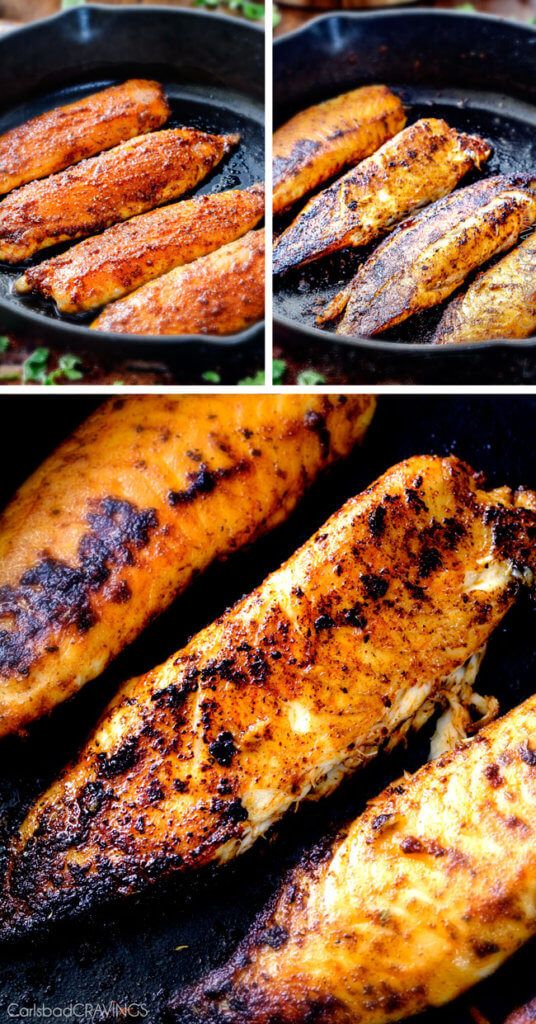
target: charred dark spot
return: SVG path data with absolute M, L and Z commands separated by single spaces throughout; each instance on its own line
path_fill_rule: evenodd
M 405 589 L 409 592 L 414 599 L 419 600 L 425 600 L 426 596 L 425 590 L 420 586 L 409 581 L 405 581 L 404 584 Z
M 104 796 L 104 785 L 100 782 L 88 782 L 82 789 L 79 799 L 79 803 L 82 811 L 88 816 L 92 816 L 98 813 L 102 805 Z
M 335 623 L 333 619 L 330 615 L 326 614 L 322 614 L 315 619 L 314 626 L 317 633 L 323 630 L 326 630 L 334 627 Z
M 288 932 L 283 926 L 275 925 L 265 929 L 259 934 L 257 942 L 258 946 L 268 946 L 275 950 L 279 949 L 287 943 L 289 938 Z
M 120 604 L 128 603 L 133 595 L 127 581 L 120 581 L 117 585 L 112 588 L 109 595 L 113 603 Z
M 378 600 L 385 596 L 389 586 L 389 582 L 385 577 L 371 574 L 363 574 L 360 578 L 365 590 L 367 597 L 373 600 Z
M 241 460 L 228 467 L 212 470 L 202 461 L 197 472 L 188 474 L 189 485 L 186 489 L 179 491 L 169 491 L 168 496 L 168 503 L 173 507 L 191 503 L 201 496 L 212 492 L 219 481 L 233 477 L 248 470 L 250 464 L 245 460 Z
M 525 763 L 531 767 L 536 767 L 536 750 L 532 749 L 528 742 L 520 748 L 520 754 L 521 758 Z
M 472 947 L 476 955 L 479 959 L 483 959 L 500 952 L 500 946 L 494 943 L 485 941 L 472 941 Z
M 197 678 L 186 678 L 178 684 L 171 684 L 153 694 L 151 700 L 159 707 L 168 707 L 176 710 L 183 706 L 189 694 L 196 691 L 198 688 Z M 193 670 L 197 676 L 196 670 Z
M 219 795 L 230 795 L 233 790 L 233 786 L 231 782 L 228 778 L 221 778 L 218 783 L 216 788 Z
M 179 779 L 175 779 L 173 782 L 173 788 L 176 792 L 180 793 L 184 793 L 188 791 L 189 785 L 188 781 Z
M 499 766 L 495 763 L 485 766 L 484 773 L 485 777 L 493 788 L 498 788 L 505 782 L 500 772 Z
M 424 852 L 424 847 L 422 842 L 417 838 L 412 836 L 408 836 L 403 838 L 400 844 L 401 850 L 405 853 L 411 854 Z
M 162 786 L 157 779 L 153 779 L 149 784 L 146 791 L 146 796 L 147 800 L 151 805 L 155 805 L 162 801 L 165 794 Z
M 380 505 L 373 510 L 369 515 L 368 520 L 369 528 L 372 535 L 377 538 L 382 536 L 385 530 L 386 508 Z
M 371 826 L 374 831 L 378 831 L 382 829 L 388 823 L 393 819 L 393 815 L 389 813 L 382 813 L 374 818 Z
M 209 744 L 209 752 L 220 765 L 226 767 L 230 766 L 237 750 L 232 734 L 228 731 L 221 731 L 214 741 Z
M 427 512 L 427 506 L 422 498 L 415 489 L 409 488 L 405 488 L 405 495 L 407 503 L 415 512 Z
M 77 564 L 73 565 L 46 556 L 22 575 L 18 586 L 6 585 L 0 588 L 0 620 L 7 620 L 12 628 L 0 630 L 0 672 L 27 673 L 41 645 L 45 646 L 47 637 L 54 630 L 72 626 L 82 633 L 87 632 L 97 621 L 92 605 L 92 596 L 106 584 L 114 569 L 135 563 L 135 553 L 145 547 L 158 524 L 155 509 L 140 509 L 129 502 L 109 497 L 92 505 L 85 519 L 91 530 L 82 536 L 78 546 Z M 110 592 L 110 600 L 128 600 L 130 594 L 126 582 Z
M 138 742 L 137 737 L 130 737 L 125 742 L 114 754 L 107 755 L 103 753 L 98 754 L 99 774 L 108 779 L 113 778 L 123 773 L 133 767 L 137 760 L 138 756 Z
M 317 434 L 320 444 L 322 456 L 326 458 L 329 456 L 331 444 L 331 436 L 327 426 L 325 417 L 319 412 L 311 410 L 306 413 L 305 418 L 305 424 L 307 428 Z
M 368 623 L 363 613 L 362 606 L 358 603 L 351 608 L 344 611 L 343 618 L 345 623 L 360 629 L 364 629 Z
M 441 554 L 437 549 L 430 547 L 422 550 L 419 555 L 418 566 L 418 573 L 420 578 L 427 578 L 435 571 L 441 567 L 442 563 Z
M 443 527 L 443 535 L 445 546 L 450 550 L 454 550 L 466 532 L 465 527 L 455 519 L 449 517 L 444 520 Z
M 237 797 L 231 800 L 222 800 L 218 798 L 214 798 L 211 803 L 211 811 L 220 815 L 223 824 L 238 824 L 247 820 L 249 815 L 240 798 Z

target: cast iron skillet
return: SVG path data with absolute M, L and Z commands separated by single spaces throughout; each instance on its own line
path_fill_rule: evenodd
M 160 1021 L 159 1007 L 180 984 L 196 978 L 229 955 L 290 864 L 331 828 L 359 814 L 367 800 L 406 769 L 412 770 L 427 758 L 428 734 L 412 738 L 407 751 L 377 761 L 365 772 L 358 773 L 331 797 L 287 817 L 270 843 L 263 841 L 229 867 L 194 881 L 178 879 L 144 896 L 57 930 L 43 940 L 0 951 L 0 1020 L 7 1021 L 8 1003 L 62 1007 L 71 1003 L 146 1003 L 149 1023 Z M 421 452 L 455 453 L 488 474 L 490 486 L 507 482 L 536 487 L 536 467 L 530 443 L 536 420 L 536 398 L 406 398 L 382 398 L 364 447 L 317 484 L 288 523 L 252 548 L 209 572 L 134 644 L 109 672 L 51 718 L 32 729 L 26 741 L 0 743 L 0 816 L 4 834 L 19 820 L 28 801 L 42 789 L 72 755 L 119 681 L 156 665 L 289 556 L 345 499 L 356 493 L 397 460 Z M 4 445 L 0 481 L 0 507 L 36 464 L 97 402 L 79 398 L 30 396 L 24 403 L 9 396 L 0 401 L 0 437 L 17 436 L 17 444 Z M 504 711 L 533 692 L 536 677 L 535 610 L 527 600 L 515 608 L 491 642 L 480 676 L 480 692 L 498 694 Z M 468 1007 L 476 1005 L 492 1024 L 502 1024 L 508 1011 L 534 994 L 534 947 L 528 947 L 485 983 L 452 1006 L 426 1015 L 421 1024 L 475 1024 Z M 38 424 L 41 429 L 24 432 L 25 424 Z
M 115 7 L 91 5 L 74 9 L 13 32 L 0 40 L 0 133 L 41 112 L 132 77 L 154 78 L 163 84 L 173 112 L 165 127 L 192 126 L 216 133 L 240 131 L 242 144 L 196 189 L 196 193 L 216 192 L 264 181 L 264 33 L 256 27 L 218 14 L 158 7 Z M 230 336 L 157 336 L 121 335 L 87 330 L 92 314 L 74 317 L 57 314 L 54 304 L 33 296 L 16 296 L 11 287 L 25 265 L 14 267 L 0 263 L 0 321 L 5 329 L 18 329 L 50 340 L 52 344 L 112 351 L 127 350 L 141 355 L 170 354 L 177 350 L 191 358 L 195 353 L 235 349 L 262 339 L 262 323 Z M 63 245 L 36 255 L 35 263 L 68 246 Z
M 304 107 L 362 84 L 383 82 L 402 96 L 410 122 L 424 116 L 444 117 L 453 127 L 487 137 L 495 149 L 483 175 L 536 171 L 536 32 L 533 27 L 482 15 L 422 10 L 357 14 L 349 13 L 323 16 L 274 43 L 274 118 L 276 127 Z M 518 383 L 536 380 L 536 340 L 496 341 L 440 348 L 426 342 L 440 314 L 431 310 L 374 340 L 345 337 L 314 327 L 314 306 L 321 306 L 352 277 L 364 254 L 355 249 L 312 264 L 274 279 L 275 337 L 284 344 L 299 343 L 323 350 L 331 343 L 348 346 L 360 353 L 359 381 L 393 380 L 448 383 L 504 381 Z M 475 174 L 462 182 L 468 184 L 482 176 Z

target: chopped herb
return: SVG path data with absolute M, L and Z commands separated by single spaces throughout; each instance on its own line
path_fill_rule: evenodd
M 256 374 L 252 376 L 246 377 L 238 381 L 238 386 L 252 386 L 263 385 L 265 382 L 265 377 L 264 370 L 259 370 Z
M 79 357 L 71 354 L 66 354 L 59 357 L 57 368 L 46 376 L 44 383 L 48 385 L 52 385 L 63 378 L 70 381 L 77 381 L 83 378 L 83 373 L 80 368 L 81 364 Z
M 282 359 L 274 358 L 272 364 L 272 371 L 273 383 L 274 385 L 283 383 L 287 367 L 286 361 Z
M 276 4 L 273 4 L 272 13 L 272 27 L 275 28 L 281 23 L 281 19 L 282 17 L 279 9 Z
M 43 383 L 47 375 L 48 361 L 50 353 L 48 348 L 43 347 L 39 347 L 28 357 L 24 361 L 22 365 L 22 377 L 24 383 Z
M 125 386 L 125 382 L 119 379 L 112 382 L 112 386 Z
M 221 376 L 217 371 L 207 370 L 202 375 L 202 380 L 208 383 L 212 383 L 217 384 L 221 382 Z
M 305 386 L 318 385 L 326 383 L 325 378 L 321 373 L 313 369 L 301 371 L 297 376 L 297 383 Z
M 8 350 L 9 346 L 9 339 L 5 336 L 0 336 L 0 353 L 4 353 Z
M 175 946 L 175 951 L 181 951 L 189 948 L 189 946 L 187 945 L 180 945 L 176 947 Z
M 469 2 L 465 2 L 456 5 L 455 9 L 459 11 L 475 11 L 476 9 L 475 5 Z
M 82 6 L 85 2 L 85 0 L 61 0 L 61 10 L 64 11 L 77 7 Z
M 264 4 L 257 3 L 252 0 L 194 0 L 194 6 L 203 7 L 213 9 L 222 6 L 226 6 L 230 10 L 236 11 L 240 13 L 248 19 L 257 21 L 265 19 L 265 8 Z

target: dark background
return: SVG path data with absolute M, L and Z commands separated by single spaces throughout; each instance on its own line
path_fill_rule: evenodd
M 290 816 L 269 839 L 225 869 L 193 879 L 177 878 L 140 897 L 59 929 L 40 940 L 3 950 L 0 956 L 0 1019 L 7 1021 L 7 1004 L 63 1006 L 72 1002 L 147 1003 L 147 1022 L 159 1021 L 158 1007 L 173 990 L 226 958 L 292 861 L 329 829 L 360 812 L 366 800 L 406 769 L 413 770 L 426 759 L 431 726 L 401 751 L 380 760 L 345 783 L 335 795 Z M 211 569 L 103 675 L 47 720 L 36 725 L 25 740 L 5 740 L 0 747 L 0 830 L 3 841 L 22 815 L 26 805 L 74 753 L 119 682 L 162 661 L 237 598 L 255 586 L 297 548 L 331 512 L 401 458 L 422 453 L 456 453 L 487 474 L 490 486 L 504 483 L 536 487 L 536 460 L 534 449 L 536 398 L 382 397 L 364 446 L 318 481 L 289 522 L 250 549 Z M 2 440 L 1 505 L 43 458 L 98 402 L 68 396 L 5 397 L 0 400 L 0 436 Z M 498 694 L 504 711 L 533 692 L 536 675 L 536 609 L 527 596 L 509 615 L 491 641 L 480 676 L 478 691 Z M 456 1004 L 422 1017 L 423 1024 L 475 1024 L 474 1007 L 492 1024 L 502 1024 L 508 1012 L 534 994 L 534 943 Z

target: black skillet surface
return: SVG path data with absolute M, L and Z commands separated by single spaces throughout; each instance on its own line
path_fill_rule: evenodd
M 194 192 L 216 192 L 264 181 L 264 33 L 257 28 L 217 14 L 150 6 L 113 8 L 94 5 L 80 7 L 13 32 L 0 40 L 0 134 L 37 114 L 134 76 L 159 80 L 164 87 L 173 114 L 164 127 L 192 126 L 214 133 L 240 132 L 241 144 Z M 150 358 L 156 355 L 192 360 L 259 344 L 264 333 L 261 324 L 229 337 L 117 335 L 87 330 L 92 315 L 73 316 L 59 315 L 54 304 L 33 296 L 17 296 L 12 286 L 24 268 L 69 247 L 64 244 L 41 253 L 18 267 L 0 263 L 0 322 L 4 328 L 23 330 L 56 344 L 95 350 L 126 351 Z
M 182 983 L 195 979 L 230 954 L 254 916 L 299 853 L 343 820 L 357 816 L 367 799 L 407 768 L 412 770 L 426 759 L 429 731 L 411 739 L 408 750 L 379 761 L 344 784 L 334 796 L 290 815 L 269 842 L 262 842 L 230 867 L 194 880 L 177 879 L 143 896 L 58 929 L 42 940 L 0 951 L 0 1019 L 8 1021 L 8 1005 L 15 1004 L 19 1014 L 32 1004 L 63 1008 L 72 1003 L 100 1004 L 108 1010 L 73 1018 L 84 1020 L 110 1019 L 110 1004 L 144 1004 L 150 1023 L 160 1021 L 159 1005 Z M 531 443 L 536 423 L 536 398 L 382 398 L 364 447 L 318 482 L 289 522 L 246 552 L 211 570 L 118 660 L 114 667 L 51 718 L 35 727 L 26 741 L 5 741 L 0 747 L 0 813 L 4 835 L 21 816 L 25 805 L 53 776 L 75 750 L 119 680 L 153 667 L 289 556 L 340 504 L 401 458 L 423 452 L 456 453 L 487 473 L 491 486 L 505 482 L 536 486 L 536 461 Z M 0 403 L 0 436 L 17 437 L 17 444 L 4 445 L 0 495 L 2 505 L 39 460 L 97 404 L 88 399 L 4 398 Z M 533 692 L 536 677 L 535 608 L 526 598 L 511 614 L 491 642 L 480 677 L 480 692 L 498 694 L 504 711 Z M 502 1024 L 507 1011 L 534 993 L 534 946 L 525 949 L 499 972 L 457 1004 L 422 1017 L 422 1024 L 475 1024 L 467 1008 L 477 1005 L 493 1024 Z
M 536 173 L 536 31 L 531 27 L 481 15 L 420 11 L 327 15 L 276 42 L 274 49 L 274 115 L 276 127 L 302 108 L 362 84 L 384 81 L 402 98 L 411 123 L 422 117 L 443 117 L 456 129 L 485 136 L 495 149 L 483 173 L 466 177 L 462 186 L 489 174 Z M 428 343 L 441 311 L 428 311 L 373 340 L 340 337 L 315 327 L 315 313 L 352 278 L 358 266 L 374 250 L 376 243 L 363 250 L 349 250 L 274 279 L 275 334 L 278 341 L 291 345 L 293 338 L 320 350 L 331 343 L 357 348 L 362 358 L 358 379 L 373 381 L 394 380 L 443 383 L 507 381 L 513 383 L 536 380 L 536 341 L 490 342 L 441 349 Z

